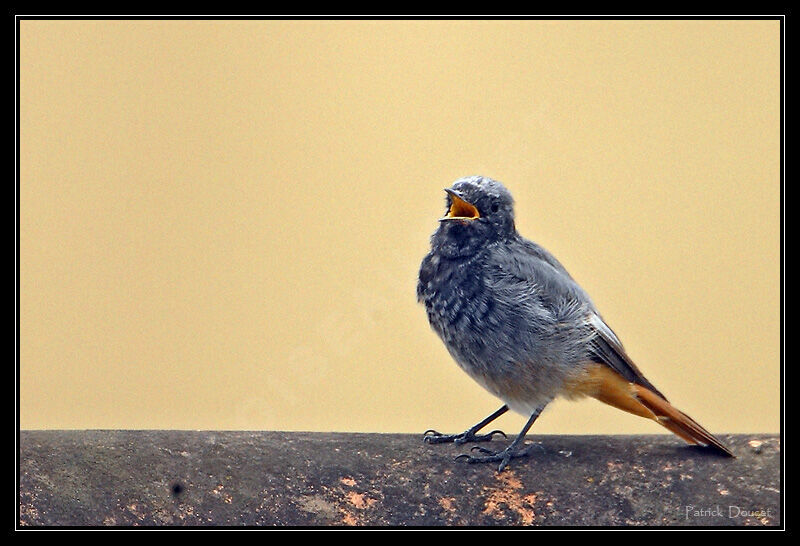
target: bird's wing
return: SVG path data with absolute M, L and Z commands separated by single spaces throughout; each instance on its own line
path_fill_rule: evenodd
M 508 247 L 493 253 L 492 270 L 502 272 L 503 277 L 513 276 L 518 283 L 530 286 L 529 294 L 535 293 L 543 307 L 554 310 L 569 308 L 579 311 L 580 323 L 576 327 L 585 328 L 591 360 L 607 366 L 629 381 L 647 388 L 666 400 L 664 396 L 648 381 L 627 354 L 620 340 L 599 314 L 588 295 L 569 274 L 560 262 L 546 250 L 533 242 L 524 239 L 520 239 Z
M 596 312 L 589 315 L 589 324 L 596 334 L 592 339 L 590 343 L 591 356 L 594 361 L 608 366 L 629 381 L 647 388 L 662 398 L 666 401 L 666 397 L 649 382 L 628 355 L 617 336 Z

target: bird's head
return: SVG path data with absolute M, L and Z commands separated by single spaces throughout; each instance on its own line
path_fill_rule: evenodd
M 472 176 L 459 179 L 446 189 L 446 214 L 440 220 L 440 227 L 434 234 L 432 241 L 435 248 L 449 255 L 462 256 L 473 254 L 487 244 L 513 236 L 516 232 L 514 222 L 513 199 L 509 191 L 498 181 L 483 176 Z

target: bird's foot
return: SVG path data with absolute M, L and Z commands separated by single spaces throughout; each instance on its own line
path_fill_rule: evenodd
M 478 446 L 474 446 L 470 451 L 478 451 L 485 455 L 478 455 L 462 454 L 456 457 L 455 460 L 463 459 L 469 464 L 479 463 L 500 462 L 497 472 L 502 472 L 512 459 L 528 456 L 531 450 L 535 447 L 541 447 L 537 444 L 533 444 L 526 446 L 521 446 L 517 447 L 512 445 L 500 451 L 494 451 Z
M 459 434 L 446 435 L 432 429 L 428 429 L 423 436 L 423 441 L 428 444 L 449 443 L 454 443 L 457 445 L 468 443 L 485 442 L 491 441 L 495 435 L 500 435 L 506 439 L 505 433 L 500 430 L 494 430 L 485 434 L 477 434 L 471 429 Z

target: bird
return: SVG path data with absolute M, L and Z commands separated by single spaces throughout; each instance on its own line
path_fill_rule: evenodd
M 487 442 L 504 434 L 500 429 L 481 434 L 481 430 L 510 409 L 529 418 L 520 433 L 505 449 L 495 451 L 475 445 L 470 453 L 457 456 L 471 463 L 499 462 L 499 473 L 514 459 L 527 456 L 535 444 L 525 446 L 524 437 L 547 405 L 557 397 L 573 400 L 589 397 L 635 415 L 652 419 L 688 443 L 703 446 L 721 455 L 735 456 L 721 441 L 676 407 L 647 379 L 626 352 L 619 338 L 602 317 L 588 294 L 549 251 L 516 231 L 513 196 L 501 182 L 485 176 L 469 176 L 458 179 L 445 189 L 446 211 L 431 238 L 431 249 L 420 264 L 416 297 L 426 310 L 428 321 L 460 368 L 490 393 L 503 401 L 502 407 L 461 434 L 444 434 L 430 428 L 422 435 L 426 444 Z

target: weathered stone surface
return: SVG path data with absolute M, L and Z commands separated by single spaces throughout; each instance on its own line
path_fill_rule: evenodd
M 421 435 L 273 432 L 132 431 L 22 431 L 20 437 L 20 526 L 462 526 L 531 525 L 554 526 L 781 526 L 780 440 L 774 435 L 722 436 L 739 458 L 722 458 L 668 436 L 530 436 L 541 446 L 526 459 L 515 459 L 501 474 L 493 463 L 472 465 L 452 459 L 470 446 L 422 444 Z M 482 446 L 504 447 L 508 441 L 501 438 Z

